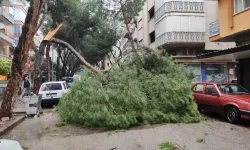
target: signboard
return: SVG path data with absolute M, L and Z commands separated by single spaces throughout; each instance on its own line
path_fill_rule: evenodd
M 7 80 L 7 76 L 5 75 L 0 75 L 0 80 L 2 81 L 6 81 Z
M 209 37 L 211 37 L 219 34 L 220 30 L 219 22 L 218 21 L 214 21 L 216 22 L 211 23 L 209 29 L 210 32 Z

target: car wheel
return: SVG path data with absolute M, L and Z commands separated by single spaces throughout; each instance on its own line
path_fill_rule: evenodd
M 227 121 L 234 124 L 239 122 L 240 118 L 240 114 L 237 108 L 233 107 L 228 107 L 226 111 L 226 117 Z

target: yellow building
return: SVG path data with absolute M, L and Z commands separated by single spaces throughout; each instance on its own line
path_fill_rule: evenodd
M 206 60 L 221 59 L 232 59 L 236 60 L 236 66 L 235 72 L 237 72 L 237 79 L 238 83 L 250 91 L 250 66 L 249 68 L 250 60 L 250 0 L 218 0 L 218 20 L 210 24 L 210 41 L 234 42 L 236 43 L 237 47 L 220 51 L 216 51 L 199 55 L 196 55 L 198 59 Z
M 236 42 L 237 46 L 242 45 L 249 43 L 250 39 L 250 35 L 249 37 L 250 31 L 250 0 L 218 0 L 218 10 L 219 8 L 218 15 L 218 21 L 214 22 L 210 24 L 210 32 L 211 38 L 210 36 L 210 41 L 234 42 Z

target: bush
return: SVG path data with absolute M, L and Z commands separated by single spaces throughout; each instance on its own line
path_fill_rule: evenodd
M 6 59 L 4 59 L 0 58 L 0 75 L 8 75 L 10 73 L 11 65 L 10 61 L 9 61 Z
M 175 64 L 170 57 L 163 56 L 148 49 L 144 49 L 143 53 L 143 57 L 135 57 L 126 61 L 127 63 L 120 68 L 115 69 L 103 75 L 105 79 L 104 82 L 89 71 L 82 75 L 82 80 L 73 86 L 68 94 L 64 95 L 57 108 L 61 121 L 67 123 L 73 123 L 80 124 L 91 127 L 105 127 L 118 129 L 125 128 L 140 124 L 171 123 L 185 123 L 200 122 L 200 115 L 197 110 L 197 106 L 193 100 L 191 92 L 191 82 L 193 75 L 186 70 L 183 65 Z

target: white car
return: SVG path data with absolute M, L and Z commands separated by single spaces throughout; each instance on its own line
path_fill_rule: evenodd
M 68 92 L 68 87 L 66 82 L 64 81 L 56 81 L 54 82 L 46 82 L 42 84 L 39 90 L 39 96 L 41 93 L 42 97 L 42 105 L 51 104 L 49 105 L 53 104 L 57 104 L 62 96 L 63 96 L 63 94 Z
M 1 139 L 0 142 L 0 150 L 23 150 L 23 149 L 19 142 L 13 140 Z

